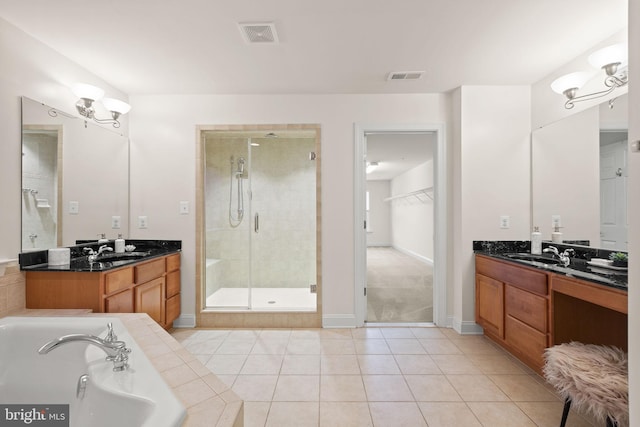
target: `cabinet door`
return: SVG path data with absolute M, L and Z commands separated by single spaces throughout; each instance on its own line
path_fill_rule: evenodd
M 121 292 L 105 298 L 105 313 L 130 313 L 134 312 L 133 290 L 129 289 L 128 290 Z
M 165 286 L 165 281 L 164 276 L 146 283 L 139 285 L 134 288 L 135 296 L 135 312 L 139 313 L 143 312 L 146 313 L 159 324 L 164 324 L 165 302 L 165 296 L 164 292 Z
M 484 328 L 486 333 L 491 334 L 500 338 L 504 338 L 504 283 L 476 273 L 476 322 Z

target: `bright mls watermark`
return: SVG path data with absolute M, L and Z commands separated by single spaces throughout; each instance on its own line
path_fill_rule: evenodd
M 41 405 L 15 404 L 0 404 L 0 427 L 32 426 L 37 427 L 69 427 L 69 404 Z

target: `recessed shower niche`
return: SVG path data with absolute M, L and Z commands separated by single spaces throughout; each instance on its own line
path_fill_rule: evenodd
M 198 225 L 199 251 L 199 326 L 206 326 L 208 316 L 223 313 L 242 313 L 242 325 L 247 326 L 247 319 L 258 319 L 254 314 L 268 314 L 272 324 L 263 326 L 292 326 L 284 324 L 294 322 L 290 316 L 298 313 L 316 321 L 319 317 L 319 210 L 319 127 L 315 125 L 275 125 L 270 127 L 262 126 L 243 126 L 239 129 L 224 129 L 220 126 L 202 127 L 199 133 L 200 170 L 198 174 L 202 184 L 200 192 Z M 287 313 L 287 317 L 279 320 L 275 313 Z M 230 327 L 240 320 L 231 316 Z M 210 321 L 220 325 L 219 319 Z

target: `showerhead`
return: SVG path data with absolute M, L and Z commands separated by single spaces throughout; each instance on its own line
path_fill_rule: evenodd
M 265 134 L 265 138 L 278 138 L 278 135 L 273 132 L 268 132 L 270 133 Z
M 237 174 L 243 174 L 244 172 L 245 159 L 242 157 L 241 156 L 238 160 Z

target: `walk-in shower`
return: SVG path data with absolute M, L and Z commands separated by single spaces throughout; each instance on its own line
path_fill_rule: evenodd
M 204 310 L 239 311 L 315 311 L 317 302 L 315 288 L 317 283 L 316 254 L 316 226 L 317 212 L 316 189 L 316 134 L 316 130 L 274 131 L 212 131 L 204 133 L 204 273 L 202 302 Z

